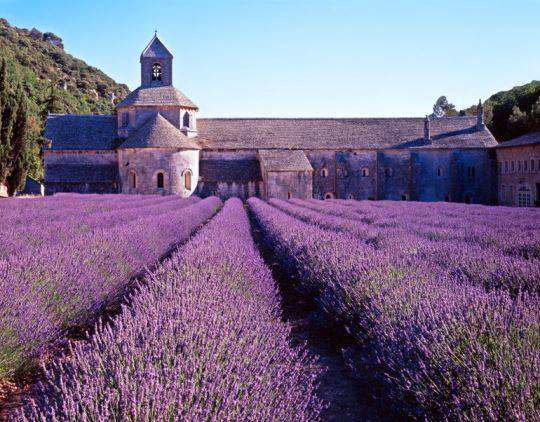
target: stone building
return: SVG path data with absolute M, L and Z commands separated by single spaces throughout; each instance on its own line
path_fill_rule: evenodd
M 154 193 L 228 197 L 331 198 L 378 199 L 467 202 L 491 204 L 497 202 L 497 172 L 494 146 L 498 145 L 483 123 L 481 104 L 476 117 L 450 117 L 430 120 L 421 118 L 273 119 L 243 119 L 197 118 L 198 107 L 173 85 L 173 56 L 156 35 L 141 54 L 141 85 L 117 106 L 115 115 L 50 115 L 44 135 L 53 142 L 45 154 L 45 181 L 47 194 L 63 191 L 94 192 Z
M 498 164 L 498 203 L 502 205 L 515 206 L 540 206 L 540 132 L 530 134 L 499 144 L 496 148 L 496 152 Z

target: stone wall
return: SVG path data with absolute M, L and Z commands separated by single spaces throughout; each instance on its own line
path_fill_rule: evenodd
M 337 197 L 337 179 L 336 152 L 332 150 L 305 150 L 305 153 L 313 169 L 313 179 L 312 184 L 313 188 L 313 198 L 318 199 L 323 199 L 326 197 Z
M 396 200 L 409 200 L 411 189 L 411 169 L 410 152 L 407 150 L 386 150 L 377 152 L 377 199 Z
M 175 149 L 157 148 L 147 148 L 143 149 L 118 149 L 118 155 L 121 187 L 122 193 L 145 194 L 173 194 L 188 197 L 196 190 L 199 177 L 199 151 L 179 151 Z M 185 185 L 187 171 L 191 171 L 191 189 L 187 189 Z M 158 173 L 163 173 L 164 184 L 162 189 L 157 187 Z M 133 183 L 133 174 L 137 180 Z
M 338 198 L 363 200 L 368 199 L 375 199 L 377 195 L 376 160 L 376 151 L 365 151 L 359 150 L 357 151 L 344 151 L 335 153 L 336 161 L 337 175 L 336 182 Z
M 189 113 L 193 116 L 190 120 L 191 125 L 189 131 L 185 131 L 191 138 L 196 132 L 196 120 L 194 110 L 189 110 L 175 106 L 167 106 L 151 107 L 131 106 L 119 108 L 117 112 L 118 136 L 122 137 L 126 137 L 135 130 L 145 123 L 147 120 L 158 112 L 170 122 L 174 126 L 179 129 L 183 129 L 183 117 L 185 113 Z
M 172 74 L 173 70 L 172 63 L 172 57 L 170 58 L 141 58 L 141 86 L 146 87 L 150 87 L 172 85 Z M 159 63 L 162 67 L 162 74 L 161 81 L 152 81 L 152 67 L 154 63 Z
M 540 206 L 540 145 L 526 145 L 522 146 L 497 148 L 496 152 L 498 164 L 498 200 L 501 205 L 513 206 L 524 205 L 528 202 L 530 206 Z M 530 197 L 529 201 L 526 200 Z
M 313 195 L 312 182 L 312 171 L 290 172 L 286 172 L 268 172 L 264 175 L 265 183 L 265 198 L 292 199 L 290 198 L 311 199 Z
M 49 150 L 45 152 L 44 161 L 45 179 L 45 194 L 49 195 L 60 192 L 91 193 L 117 193 L 119 189 L 118 167 L 116 151 L 79 151 L 75 150 L 71 151 L 59 151 Z
M 200 181 L 197 188 L 196 195 L 203 197 L 212 196 L 217 196 L 223 199 L 227 199 L 231 197 L 237 197 L 246 199 L 252 196 L 262 197 L 263 187 L 262 177 L 260 171 L 259 161 L 255 150 L 238 151 L 234 150 L 201 150 L 200 171 Z
M 411 152 L 411 165 L 413 181 L 412 180 L 411 200 L 418 201 L 450 201 L 452 190 L 452 164 L 453 162 L 452 151 L 448 150 L 425 150 Z
M 496 161 L 494 149 L 465 149 L 452 151 L 452 185 L 451 202 L 460 202 L 493 205 L 497 203 L 497 184 Z
M 492 204 L 496 203 L 496 180 L 494 152 L 489 149 L 468 149 L 458 150 L 426 148 L 427 149 L 332 151 L 305 151 L 314 170 L 313 179 L 313 197 L 319 199 L 334 197 L 344 199 L 371 199 L 466 202 Z

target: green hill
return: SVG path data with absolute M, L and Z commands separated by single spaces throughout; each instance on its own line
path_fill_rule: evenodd
M 50 32 L 43 33 L 35 29 L 23 29 L 12 26 L 4 19 L 0 19 L 0 57 L 7 60 L 8 79 L 13 86 L 21 82 L 29 100 L 29 136 L 34 142 L 34 158 L 28 173 L 39 180 L 42 176 L 38 141 L 43 125 L 43 117 L 46 110 L 63 113 L 97 113 L 102 114 L 114 112 L 114 105 L 129 93 L 129 88 L 124 84 L 119 84 L 100 70 L 65 52 L 61 38 Z
M 498 141 L 503 142 L 521 136 L 530 132 L 540 131 L 540 81 L 533 81 L 527 84 L 494 94 L 485 101 L 485 120 L 488 127 Z M 460 115 L 476 115 L 476 104 L 459 112 Z
M 515 87 L 507 91 L 502 91 L 490 97 L 487 101 L 487 108 L 489 112 L 488 121 L 488 126 L 498 141 L 503 141 L 514 138 L 533 131 L 540 131 L 540 81 L 533 81 L 527 84 Z

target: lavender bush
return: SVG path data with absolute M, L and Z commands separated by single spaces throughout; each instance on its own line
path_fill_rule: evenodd
M 488 245 L 489 240 L 498 237 L 495 227 L 488 230 L 477 228 L 485 223 L 470 224 L 469 232 L 476 231 L 478 236 L 465 240 L 454 233 L 460 231 L 458 224 L 454 230 L 447 228 L 444 235 L 440 229 L 429 229 L 430 225 L 441 226 L 432 222 L 438 220 L 438 212 L 430 221 L 427 217 L 423 217 L 427 227 L 411 222 L 422 218 L 411 209 L 406 214 L 394 211 L 400 207 L 394 203 L 389 203 L 386 210 L 379 205 L 377 214 L 368 210 L 373 206 L 369 202 L 356 205 L 356 212 L 348 206 L 342 206 L 343 202 L 311 201 L 295 200 L 291 202 L 272 199 L 270 204 L 305 222 L 324 228 L 351 234 L 375 248 L 393 255 L 392 261 L 399 261 L 405 259 L 422 259 L 431 263 L 431 267 L 437 270 L 437 275 L 444 275 L 465 282 L 482 286 L 488 289 L 503 288 L 515 296 L 524 291 L 540 295 L 540 262 L 536 259 L 510 254 L 495 244 Z M 540 232 L 540 224 L 538 230 L 526 240 L 531 244 Z M 528 221 L 518 225 L 533 227 L 535 223 Z M 419 214 L 428 213 L 421 208 Z M 520 216 L 520 209 L 513 213 Z M 507 236 L 508 243 L 512 240 Z M 523 245 L 521 238 L 519 242 Z
M 358 236 L 363 230 L 370 232 L 371 228 L 360 226 L 358 233 L 335 229 L 344 219 L 333 222 L 331 229 L 325 229 L 322 224 L 307 224 L 253 197 L 247 202 L 263 232 L 264 241 L 297 282 L 297 288 L 306 294 L 314 296 L 323 310 L 343 324 L 358 341 L 370 344 L 377 356 L 395 394 L 404 401 L 414 400 L 413 416 L 430 419 L 473 420 L 540 420 L 539 386 L 540 368 L 540 300 L 537 295 L 519 294 L 512 298 L 505 288 L 488 291 L 477 285 L 460 281 L 449 272 L 441 273 L 438 265 L 415 253 L 416 246 L 408 244 L 408 238 L 402 239 L 399 254 L 391 250 L 392 243 L 378 248 Z M 394 216 L 384 223 L 388 229 L 395 227 L 399 213 L 389 209 Z M 364 213 L 367 227 L 374 224 L 371 210 Z M 315 218 L 314 214 L 304 213 L 304 219 Z M 377 204 L 382 210 L 387 204 Z
M 0 377 L 10 376 L 32 364 L 34 358 L 40 355 L 51 341 L 61 338 L 64 330 L 74 325 L 87 323 L 117 294 L 122 291 L 127 282 L 147 266 L 155 263 L 176 244 L 188 239 L 195 229 L 213 215 L 221 205 L 221 201 L 213 197 L 198 202 L 193 200 L 170 200 L 150 208 L 136 206 L 132 209 L 128 208 L 120 215 L 110 211 L 122 221 L 117 224 L 98 211 L 96 218 L 83 218 L 82 226 L 71 222 L 52 231 L 45 229 L 40 234 L 47 234 L 48 238 L 38 238 L 39 242 L 30 244 L 25 248 L 0 260 Z M 137 198 L 122 197 L 119 201 L 139 203 Z M 29 238 L 21 226 L 19 234 L 24 240 Z M 107 207 L 108 199 L 103 197 L 100 207 Z M 38 205 L 47 204 L 47 200 L 39 200 Z M 33 200 L 25 200 L 25 208 Z
M 239 199 L 227 201 L 223 210 L 204 227 L 168 261 L 147 278 L 147 283 L 110 326 L 100 325 L 91 340 L 73 343 L 69 357 L 55 361 L 45 368 L 46 379 L 39 387 L 38 392 L 19 415 L 21 420 L 136 420 L 169 421 L 173 420 L 305 421 L 317 420 L 322 407 L 314 392 L 315 381 L 320 372 L 302 349 L 291 349 L 288 344 L 289 328 L 280 320 L 278 295 L 275 285 L 252 240 L 248 218 Z

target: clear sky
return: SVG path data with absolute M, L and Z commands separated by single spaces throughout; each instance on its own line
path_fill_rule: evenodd
M 391 0 L 387 1 L 339 0 L 76 0 L 0 0 L 0 15 L 16 26 L 51 31 L 62 37 L 67 51 L 104 71 L 117 81 L 127 83 L 132 90 L 139 85 L 139 56 L 155 30 L 174 55 L 174 84 L 200 106 L 200 116 L 217 117 L 322 117 L 421 116 L 429 113 L 436 98 L 444 94 L 459 108 L 464 108 L 496 92 L 540 78 L 540 0 Z

